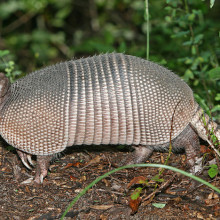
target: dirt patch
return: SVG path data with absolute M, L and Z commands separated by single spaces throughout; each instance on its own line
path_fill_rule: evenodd
M 59 219 L 66 208 L 76 195 L 90 183 L 101 175 L 111 170 L 114 165 L 114 160 L 121 161 L 126 156 L 128 152 L 120 152 L 114 148 L 106 149 L 106 147 L 98 149 L 90 148 L 85 149 L 79 148 L 72 148 L 59 158 L 55 159 L 51 166 L 51 171 L 41 186 L 20 184 L 26 179 L 34 175 L 34 171 L 28 171 L 17 157 L 15 152 L 9 151 L 2 148 L 0 157 L 0 185 L 0 219 L 14 219 L 18 220 L 23 219 Z M 147 187 L 141 195 L 142 201 L 136 213 L 133 215 L 129 203 L 130 194 L 139 186 L 135 185 L 128 189 L 127 186 L 134 177 L 143 176 L 149 179 L 158 173 L 158 169 L 154 168 L 140 168 L 134 169 L 121 170 L 104 179 L 98 183 L 78 201 L 67 215 L 65 219 L 99 219 L 103 220 L 112 219 L 129 219 L 133 220 L 138 219 L 220 219 L 220 211 L 219 198 L 216 194 L 212 194 L 212 190 L 204 186 L 198 186 L 193 192 L 191 187 L 193 182 L 189 179 L 181 175 L 177 175 L 168 186 L 156 194 L 152 201 L 146 200 L 146 198 L 154 189 L 152 184 Z M 184 159 L 185 155 L 172 155 L 168 164 L 177 167 L 186 170 Z M 165 158 L 167 154 L 154 153 L 149 162 L 156 163 L 161 163 L 162 154 Z M 168 181 L 173 177 L 174 173 L 170 171 L 165 171 L 162 176 L 164 182 Z M 219 177 L 211 182 L 220 189 Z M 203 172 L 202 178 L 210 182 L 207 172 Z M 156 208 L 153 203 L 165 204 L 164 208 Z

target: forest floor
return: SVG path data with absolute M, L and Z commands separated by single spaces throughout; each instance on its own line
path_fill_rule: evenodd
M 113 220 L 124 219 L 128 220 L 167 219 L 220 219 L 220 209 L 219 196 L 206 186 L 198 184 L 196 188 L 192 189 L 193 182 L 188 178 L 168 170 L 165 170 L 161 177 L 165 181 L 159 184 L 160 189 L 153 194 L 155 183 L 151 180 L 148 186 L 144 188 L 136 208 L 134 203 L 130 203 L 131 193 L 141 185 L 134 184 L 137 179 L 147 178 L 149 180 L 158 173 L 158 168 L 139 168 L 132 169 L 121 170 L 107 177 L 99 182 L 88 191 L 70 210 L 64 219 L 95 220 Z M 70 148 L 60 157 L 56 159 L 51 165 L 49 174 L 44 180 L 43 185 L 26 184 L 22 184 L 23 181 L 34 175 L 34 168 L 32 172 L 25 168 L 17 157 L 16 153 L 0 147 L 0 219 L 30 220 L 34 219 L 41 220 L 45 220 L 59 219 L 67 207 L 77 194 L 96 178 L 113 169 L 114 165 L 114 161 L 121 161 L 129 152 L 119 151 L 112 147 L 108 148 L 106 147 L 74 147 Z M 184 155 L 172 155 L 169 161 L 169 165 L 186 170 Z M 154 153 L 148 162 L 155 163 L 159 163 L 166 159 L 167 154 Z M 220 176 L 211 181 L 205 169 L 201 177 L 210 182 L 220 189 Z M 164 208 L 157 208 L 154 204 L 164 204 Z M 151 193 L 156 196 L 148 198 Z

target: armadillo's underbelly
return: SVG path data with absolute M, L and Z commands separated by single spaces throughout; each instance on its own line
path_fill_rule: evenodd
M 193 95 L 190 88 L 174 74 L 168 70 L 153 63 L 137 58 L 120 54 L 111 54 L 73 61 L 68 63 L 71 79 L 70 105 L 69 136 L 68 146 L 85 144 L 88 145 L 93 144 L 97 145 L 102 144 L 151 145 L 155 145 L 169 142 L 171 130 L 171 124 L 173 124 L 172 135 L 172 139 L 178 135 L 187 125 L 191 119 L 193 113 L 194 105 Z

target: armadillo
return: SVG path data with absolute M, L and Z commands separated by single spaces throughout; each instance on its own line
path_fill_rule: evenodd
M 24 165 L 30 168 L 32 154 L 37 156 L 36 172 L 34 181 L 41 184 L 47 173 L 52 155 L 63 151 L 67 146 L 84 145 L 130 145 L 135 149 L 125 161 L 130 164 L 144 162 L 155 151 L 167 152 L 171 140 L 173 153 L 185 150 L 189 165 L 193 169 L 199 150 L 199 136 L 208 141 L 207 129 L 212 129 L 220 141 L 220 129 L 218 125 L 210 120 L 207 115 L 203 116 L 203 112 L 199 105 L 194 101 L 193 92 L 187 84 L 171 71 L 155 63 L 129 55 L 112 53 L 76 60 L 71 60 L 47 67 L 31 73 L 10 85 L 9 81 L 4 74 L 0 73 L 0 132 L 3 138 L 11 145 L 15 147 Z M 202 116 L 207 120 L 207 128 L 203 125 Z

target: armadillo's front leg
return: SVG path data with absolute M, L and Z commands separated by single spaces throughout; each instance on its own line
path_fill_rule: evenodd
M 26 167 L 31 170 L 32 169 L 29 165 L 29 164 L 33 166 L 34 166 L 34 163 L 32 162 L 31 155 L 22 151 L 17 149 L 17 152 L 21 160 Z
M 43 178 L 47 176 L 50 163 L 51 159 L 52 159 L 53 155 L 49 155 L 45 156 L 38 155 L 37 158 L 36 172 L 35 176 L 34 181 L 35 182 L 39 184 L 43 183 Z
M 141 146 L 141 145 L 139 146 L 133 146 L 135 150 L 133 151 L 135 152 L 130 153 L 126 159 L 122 162 L 122 165 L 137 164 L 143 163 L 144 162 L 152 155 L 153 151 L 153 149 L 150 149 L 152 148 L 145 146 Z

